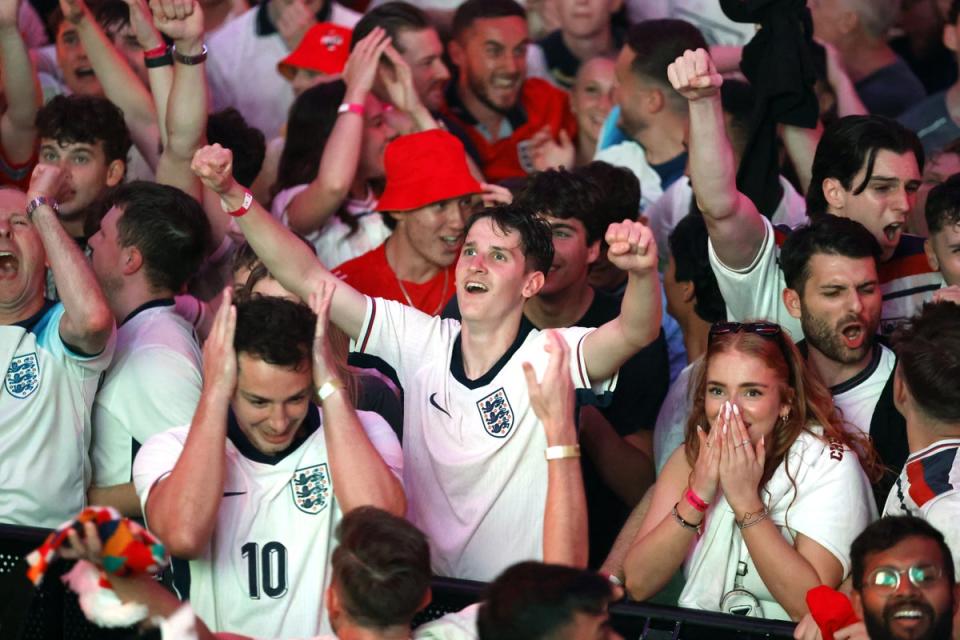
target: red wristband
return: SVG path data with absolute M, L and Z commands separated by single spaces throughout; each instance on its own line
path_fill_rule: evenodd
M 143 53 L 145 59 L 153 59 L 162 57 L 168 53 L 169 48 L 166 44 L 162 44 L 152 49 L 148 50 Z
M 227 210 L 224 205 L 224 201 L 221 196 L 221 206 L 227 214 L 233 217 L 240 217 L 246 214 L 249 210 L 253 202 L 253 197 L 250 191 L 246 190 L 244 192 L 244 197 L 240 208 L 233 210 Z
M 701 499 L 692 489 L 688 487 L 684 495 L 685 500 L 697 511 L 703 513 L 708 509 L 709 504 Z

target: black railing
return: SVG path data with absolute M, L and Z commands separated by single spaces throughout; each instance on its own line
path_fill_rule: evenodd
M 33 588 L 25 575 L 26 566 L 23 557 L 42 542 L 49 530 L 0 525 L 0 638 L 12 640 L 78 640 L 131 637 L 131 630 L 107 631 L 87 623 L 78 607 L 76 598 L 59 580 L 65 568 L 53 566 L 39 591 Z M 646 603 L 624 602 L 611 607 L 612 625 L 628 640 L 722 640 L 737 638 L 791 638 L 794 625 L 786 622 L 756 619 Z M 433 601 L 414 621 L 417 625 L 462 608 L 480 600 L 485 583 L 436 577 L 432 584 Z

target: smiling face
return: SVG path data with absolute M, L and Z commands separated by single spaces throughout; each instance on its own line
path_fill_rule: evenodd
M 28 317 L 42 302 L 45 279 L 45 253 L 39 234 L 25 213 L 26 195 L 14 189 L 0 189 L 0 312 L 22 319 Z
M 615 81 L 615 62 L 605 58 L 595 58 L 581 65 L 578 71 L 575 83 L 571 91 L 571 109 L 577 119 L 578 129 L 584 131 L 590 140 L 594 141 L 598 139 L 604 122 L 612 107 Z
M 543 285 L 544 275 L 540 272 L 527 269 L 526 259 L 522 251 L 519 232 L 512 230 L 505 231 L 497 227 L 491 218 L 485 216 L 474 223 L 467 234 L 456 267 L 456 281 L 458 302 L 463 319 L 502 318 L 520 314 L 523 301 L 537 293 Z
M 847 190 L 834 178 L 825 179 L 823 187 L 829 213 L 857 221 L 869 230 L 880 244 L 883 251 L 882 260 L 888 260 L 893 254 L 900 240 L 909 213 L 913 207 L 922 180 L 916 156 L 911 152 L 900 154 L 882 149 L 877 151 L 872 173 L 865 189 L 859 193 L 853 193 L 865 180 L 867 169 L 866 164 L 852 179 L 851 190 Z
M 58 65 L 63 74 L 64 82 L 73 94 L 100 96 L 104 95 L 103 87 L 94 72 L 85 50 L 80 41 L 76 26 L 64 19 L 58 28 L 55 46 Z
M 231 405 L 241 430 L 254 447 L 263 453 L 273 455 L 284 451 L 292 445 L 301 429 L 310 406 L 310 398 L 313 386 L 311 367 L 306 364 L 296 369 L 271 364 L 242 352 L 238 356 L 238 369 L 237 388 Z
M 441 201 L 411 211 L 392 214 L 398 224 L 395 233 L 400 240 L 408 245 L 425 261 L 441 269 L 448 267 L 455 262 L 458 257 L 465 221 L 475 207 L 476 196 L 468 195 Z
M 755 444 L 764 436 L 769 436 L 773 431 L 780 417 L 789 413 L 789 404 L 785 403 L 782 392 L 786 381 L 759 357 L 745 353 L 733 348 L 712 355 L 707 364 L 704 404 L 704 411 L 711 428 L 717 425 L 717 417 L 723 404 L 728 401 L 738 406 L 751 441 Z M 761 339 L 778 340 L 774 337 Z
M 587 245 L 587 232 L 582 222 L 575 218 L 562 219 L 547 215 L 542 216 L 551 227 L 554 249 L 554 259 L 539 295 L 548 296 L 565 290 L 570 287 L 586 283 L 590 265 L 597 260 L 599 254 L 600 240 Z
M 937 542 L 926 537 L 910 536 L 888 549 L 868 555 L 864 567 L 863 588 L 853 593 L 854 610 L 865 622 L 869 637 L 874 640 L 931 640 L 951 637 L 952 620 L 957 604 L 956 587 L 951 586 L 943 572 L 944 560 Z M 913 584 L 905 572 L 900 574 L 899 585 L 896 589 L 871 584 L 871 578 L 880 567 L 888 567 L 896 571 L 902 571 L 916 565 L 930 565 L 941 569 L 941 576 L 920 587 Z
M 481 103 L 491 110 L 503 113 L 509 111 L 517 104 L 526 74 L 526 51 L 529 41 L 526 21 L 518 16 L 477 19 L 461 36 L 459 40 L 451 42 L 450 52 L 454 64 L 460 69 L 461 89 L 469 92 Z
M 444 103 L 444 89 L 451 76 L 443 60 L 443 47 L 435 28 L 419 30 L 401 30 L 396 37 L 395 46 L 410 67 L 415 90 L 426 108 L 435 113 L 441 109 Z

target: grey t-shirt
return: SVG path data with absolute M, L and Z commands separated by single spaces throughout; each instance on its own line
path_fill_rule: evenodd
M 855 87 L 862 101 L 871 114 L 896 117 L 926 98 L 925 88 L 906 63 L 899 56 L 896 62 L 880 69 L 856 83 Z
M 946 99 L 946 92 L 940 92 L 929 97 L 897 118 L 903 125 L 917 133 L 927 157 L 941 149 L 954 140 L 960 138 L 960 126 L 951 116 L 948 109 Z

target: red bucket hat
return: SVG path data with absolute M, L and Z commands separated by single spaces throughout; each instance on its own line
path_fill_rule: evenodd
M 469 171 L 463 144 L 453 135 L 440 128 L 397 137 L 386 147 L 384 162 L 386 178 L 385 190 L 377 205 L 377 211 L 406 211 L 420 208 L 432 203 L 482 192 L 482 187 Z
M 292 78 L 296 68 L 302 68 L 329 75 L 341 74 L 348 58 L 352 31 L 339 25 L 324 22 L 314 25 L 307 31 L 297 48 L 285 58 L 279 62 L 277 68 L 279 73 L 288 79 Z

